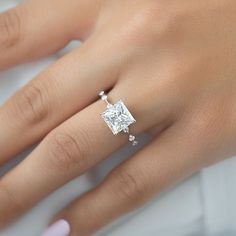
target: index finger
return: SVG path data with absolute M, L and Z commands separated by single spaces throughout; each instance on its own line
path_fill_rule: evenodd
M 86 39 L 91 32 L 99 9 L 100 0 L 93 1 L 91 0 L 72 0 L 68 1 L 64 0 L 43 0 L 39 1 L 35 0 L 29 0 L 4 13 L 0 14 L 0 71 L 14 65 L 27 62 L 51 54 L 65 46 L 69 42 L 74 39 Z

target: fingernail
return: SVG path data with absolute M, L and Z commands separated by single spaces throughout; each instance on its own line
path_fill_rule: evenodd
M 69 236 L 70 232 L 70 226 L 68 222 L 64 220 L 60 220 L 56 222 L 47 229 L 42 235 L 43 236 Z

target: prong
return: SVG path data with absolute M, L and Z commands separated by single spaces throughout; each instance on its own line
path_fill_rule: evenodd
M 105 94 L 105 91 L 101 91 L 99 94 L 100 98 L 101 97 Z
M 102 100 L 106 102 L 107 103 L 107 107 L 109 107 L 113 105 L 109 103 L 107 94 L 103 91 L 102 90 L 99 94 L 99 95 L 101 99 Z
M 126 133 L 129 133 L 129 127 L 127 127 L 122 130 Z
M 112 104 L 107 101 L 107 108 L 112 108 L 114 106 Z

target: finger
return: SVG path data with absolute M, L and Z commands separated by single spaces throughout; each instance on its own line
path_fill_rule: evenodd
M 103 159 L 126 141 L 127 137 L 121 135 L 115 138 L 104 124 L 100 117 L 100 112 L 104 110 L 104 104 L 99 101 L 85 109 L 70 119 L 67 123 L 62 125 L 50 133 L 38 147 L 21 163 L 14 169 L 1 179 L 0 184 L 0 227 L 4 225 L 22 213 L 44 197 L 73 178 L 83 173 L 91 167 Z M 28 186 L 34 186 L 31 188 Z
M 173 126 L 166 131 L 157 139 L 133 157 L 112 171 L 102 184 L 75 201 L 67 208 L 57 215 L 55 222 L 62 219 L 70 225 L 70 236 L 74 236 L 78 235 L 85 236 L 91 235 L 104 226 L 119 217 L 141 206 L 156 194 L 164 190 L 179 181 L 183 178 L 193 173 L 198 167 L 195 162 L 196 153 L 194 148 L 189 148 L 192 142 L 196 137 L 193 139 L 190 133 L 185 134 L 177 128 Z M 58 227 L 56 224 L 54 227 Z
M 104 89 L 110 89 L 114 84 L 117 79 L 120 68 L 120 63 L 118 59 L 118 55 L 114 56 L 112 51 L 105 50 L 105 45 L 98 42 L 96 38 L 92 38 L 73 52 L 63 58 L 50 67 L 17 93 L 0 108 L 0 124 L 2 131 L 0 134 L 0 150 L 1 148 L 0 164 L 5 162 L 27 147 L 38 141 L 43 137 L 51 130 L 62 122 L 94 101 L 97 97 L 98 92 Z
M 0 213 L 0 224 L 3 225 L 19 215 L 56 189 L 77 176 L 82 174 L 90 168 L 103 160 L 118 148 L 128 141 L 127 134 L 114 136 L 101 118 L 100 113 L 105 110 L 105 105 L 103 101 L 97 101 L 81 111 L 52 131 L 31 154 L 28 158 L 27 158 L 9 173 L 4 176 L 0 182 Z M 152 124 L 148 122 L 142 112 L 146 108 L 138 106 L 138 101 L 134 104 L 134 100 L 135 94 L 131 94 L 127 90 L 126 95 L 122 95 L 124 101 L 131 112 L 138 121 L 131 129 L 132 133 L 140 133 Z M 111 102 L 119 100 L 121 92 L 115 88 L 110 93 Z M 27 186 L 34 186 L 36 187 L 30 188 Z M 17 198 L 13 198 L 10 196 L 17 196 Z
M 0 70 L 19 63 L 27 62 L 52 53 L 65 46 L 70 41 L 77 38 L 81 39 L 84 38 L 90 34 L 92 30 L 94 22 L 99 10 L 99 0 L 73 0 L 69 1 L 63 0 L 45 0 L 41 1 L 29 0 L 22 4 L 0 15 Z

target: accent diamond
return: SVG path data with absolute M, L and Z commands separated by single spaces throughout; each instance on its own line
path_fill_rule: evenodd
M 133 135 L 129 135 L 129 141 L 131 141 L 131 142 L 135 140 L 135 136 Z

